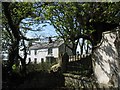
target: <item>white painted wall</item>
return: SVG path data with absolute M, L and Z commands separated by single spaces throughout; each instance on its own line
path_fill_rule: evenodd
M 42 58 L 43 58 L 45 62 L 46 60 L 46 56 L 51 56 L 49 55 L 48 54 L 48 48 L 44 49 L 38 49 L 37 51 L 37 55 L 35 55 L 35 50 L 30 50 L 31 54 L 29 55 L 28 53 L 27 57 L 26 62 L 27 64 L 29 62 L 29 58 L 32 60 L 30 61 L 34 63 L 35 58 L 37 58 L 37 63 L 40 63 Z M 54 48 L 51 49 L 53 49 L 52 53 L 53 51 L 52 56 L 55 58 L 59 58 L 59 57 L 62 52 L 62 55 L 65 51 L 65 46 L 66 45 L 62 44 L 58 47 Z M 72 55 L 72 53 L 70 49 L 68 48 L 66 48 L 66 50 L 68 53 L 68 55 Z M 23 52 L 20 51 L 21 56 L 23 56 Z
M 58 48 L 53 48 L 53 55 L 56 59 L 57 58 L 59 57 L 58 53 L 58 51 L 59 53 Z
M 45 62 L 46 60 L 46 56 L 48 56 L 48 49 L 47 48 L 45 49 L 41 49 L 37 50 L 37 54 L 35 56 L 35 50 L 31 50 L 31 54 L 27 56 L 27 59 L 26 61 L 28 64 L 29 58 L 31 58 L 31 62 L 34 62 L 34 59 L 37 58 L 37 63 L 40 63 L 42 58 L 43 58 Z M 53 48 L 53 52 L 52 56 L 55 56 L 53 57 L 58 58 L 58 48 Z
M 94 72 L 97 78 L 98 82 L 104 84 L 109 85 L 107 84 L 111 83 L 111 80 L 113 80 L 114 84 L 118 85 L 117 84 L 117 74 L 116 76 L 115 72 L 118 73 L 117 71 L 118 67 L 118 53 L 115 45 L 116 35 L 118 33 L 114 32 L 105 32 L 103 36 L 103 41 L 100 47 L 96 49 L 93 55 L 93 59 L 94 65 L 93 64 L 94 68 Z
M 37 62 L 39 60 L 40 63 L 42 58 L 43 58 L 45 62 L 46 58 L 46 57 L 48 53 L 48 49 L 40 49 L 42 50 L 37 50 L 37 56 L 36 54 L 37 58 Z

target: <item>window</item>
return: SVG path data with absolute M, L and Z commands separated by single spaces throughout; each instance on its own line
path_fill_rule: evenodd
M 31 55 L 31 50 L 29 50 L 29 55 Z
M 35 55 L 37 55 L 37 50 L 35 50 Z
M 44 58 L 41 58 L 41 63 L 45 62 L 44 61 Z
M 34 58 L 34 64 L 37 64 L 37 58 Z
M 29 62 L 31 62 L 31 58 L 29 56 Z
M 48 54 L 52 54 L 52 48 L 49 48 L 48 50 Z
M 29 57 L 28 65 L 29 64 L 31 63 L 31 58 Z

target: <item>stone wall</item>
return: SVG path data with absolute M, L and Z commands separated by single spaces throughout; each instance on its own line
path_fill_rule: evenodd
M 112 31 L 111 32 L 109 31 L 103 33 L 103 37 L 100 44 L 102 44 L 96 48 L 94 52 L 92 57 L 93 61 L 94 73 L 100 85 L 103 85 L 105 87 L 118 87 L 118 82 L 119 78 L 118 73 L 120 73 L 120 68 L 119 70 L 120 64 L 119 65 L 120 61 L 120 42 L 119 38 L 120 40 L 119 34 L 120 36 L 120 31 L 116 30 Z
M 71 73 L 66 73 L 65 75 L 64 73 L 65 81 L 65 86 L 69 88 L 71 89 L 69 90 L 83 90 L 84 87 L 85 89 L 86 90 L 93 90 L 93 88 L 99 88 L 99 86 L 95 79 L 91 77 L 87 78 L 89 77 L 84 77 L 79 75 L 69 74 Z

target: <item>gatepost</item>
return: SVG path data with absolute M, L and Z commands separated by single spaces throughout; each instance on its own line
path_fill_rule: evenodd
M 62 56 L 61 64 L 61 68 L 62 72 L 66 72 L 67 70 L 67 65 L 69 61 L 69 57 L 67 53 L 63 53 L 65 54 Z

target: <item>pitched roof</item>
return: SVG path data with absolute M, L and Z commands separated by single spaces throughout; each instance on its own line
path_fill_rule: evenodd
M 38 43 L 34 45 L 33 45 L 28 49 L 33 50 L 43 49 L 50 48 L 54 48 L 58 47 L 64 43 L 61 39 L 60 41 L 54 41 L 51 43 L 47 42 L 41 43 L 38 44 Z

